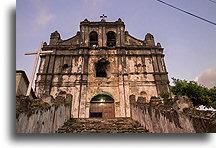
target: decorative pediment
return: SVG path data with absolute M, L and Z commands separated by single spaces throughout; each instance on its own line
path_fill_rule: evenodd
M 125 37 L 125 45 L 128 46 L 143 46 L 143 41 L 135 38 L 136 37 L 131 36 L 128 32 L 126 32 Z
M 58 44 L 63 45 L 67 45 L 78 46 L 80 43 L 80 34 L 78 31 L 77 34 L 74 36 L 68 39 L 64 40 L 63 40 Z

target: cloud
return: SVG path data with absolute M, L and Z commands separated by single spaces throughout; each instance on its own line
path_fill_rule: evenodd
M 38 11 L 37 16 L 36 14 L 35 23 L 36 21 L 37 25 L 42 26 L 46 26 L 49 22 L 55 18 L 55 15 L 49 12 L 45 9 L 44 8 L 40 8 Z
M 93 6 L 96 6 L 102 4 L 104 0 L 93 0 Z
M 96 7 L 103 4 L 104 2 L 104 0 L 83 0 L 84 6 L 86 7 L 87 6 L 91 6 Z
M 194 79 L 194 82 L 195 80 L 198 84 L 203 85 L 209 88 L 211 88 L 215 86 L 216 80 L 215 82 L 216 78 L 216 74 L 215 69 L 208 69 L 206 70 L 199 76 Z
M 38 26 L 45 26 L 50 23 L 50 21 L 54 19 L 55 17 L 55 15 L 49 12 L 48 11 L 47 9 L 43 8 L 39 8 L 35 18 L 35 21 Z
M 29 0 L 31 7 L 32 5 L 32 10 L 34 14 L 33 23 L 34 23 L 33 26 L 33 30 L 36 31 L 41 30 L 39 29 L 45 28 L 49 25 L 51 21 L 53 21 L 56 16 L 51 12 L 50 11 L 49 6 L 50 8 L 49 2 L 50 4 L 51 0 L 45 0 L 47 1 L 41 0 Z

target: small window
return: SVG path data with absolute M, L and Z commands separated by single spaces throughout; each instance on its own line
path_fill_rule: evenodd
M 64 64 L 62 67 L 62 72 L 64 73 L 68 73 L 70 69 L 69 65 L 68 64 Z
M 116 45 L 116 37 L 115 32 L 111 31 L 110 30 L 107 34 L 107 46 L 110 47 L 115 47 Z
M 63 67 L 63 69 L 65 69 L 69 67 L 69 65 L 68 64 L 64 64 Z
M 98 35 L 96 31 L 92 31 L 89 35 L 90 45 L 92 47 L 97 47 L 98 45 Z
M 109 62 L 104 59 L 99 60 L 95 65 L 96 71 L 96 77 L 107 77 L 107 71 L 109 63 Z

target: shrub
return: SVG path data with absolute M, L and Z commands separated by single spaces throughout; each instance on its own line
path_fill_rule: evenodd
M 170 98 L 170 94 L 167 92 L 163 92 L 161 93 L 160 94 L 160 95 L 163 99 L 165 105 L 172 105 L 173 103 L 171 99 Z
M 215 87 L 211 89 L 209 89 L 203 86 L 198 85 L 196 82 L 192 81 L 181 80 L 173 78 L 172 78 L 174 85 L 175 86 L 172 86 L 171 90 L 174 95 L 184 96 L 184 95 L 189 97 L 193 103 L 194 106 L 201 105 L 203 105 L 207 107 L 211 107 L 209 106 L 215 107 L 216 105 L 216 91 Z

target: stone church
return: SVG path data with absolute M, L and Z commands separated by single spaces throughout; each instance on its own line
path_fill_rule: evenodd
M 74 118 L 83 118 L 100 117 L 104 118 L 125 117 L 130 117 L 130 98 L 140 99 L 145 102 L 149 102 L 152 97 L 158 97 L 161 92 L 169 92 L 169 82 L 164 59 L 163 49 L 159 43 L 155 44 L 154 37 L 149 33 L 146 34 L 144 39 L 140 40 L 132 36 L 126 31 L 124 22 L 120 19 L 114 22 L 109 22 L 102 18 L 101 21 L 96 22 L 92 22 L 86 19 L 80 23 L 80 31 L 77 32 L 75 36 L 65 40 L 61 39 L 60 34 L 56 31 L 50 34 L 50 44 L 44 43 L 42 50 L 45 51 L 53 51 L 53 53 L 41 55 L 41 60 L 35 83 L 35 92 L 37 97 L 39 98 L 45 95 L 50 95 L 55 98 L 60 94 L 71 95 L 72 101 L 71 116 Z

